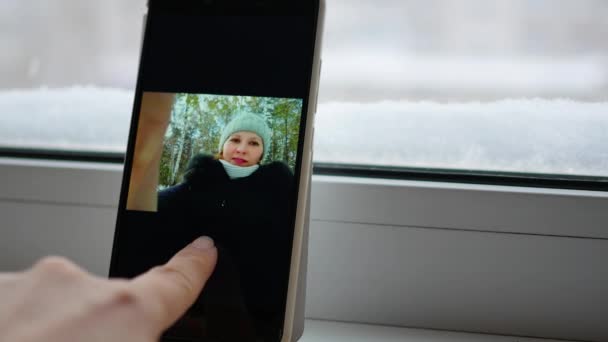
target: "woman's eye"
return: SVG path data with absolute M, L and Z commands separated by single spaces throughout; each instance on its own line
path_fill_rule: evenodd
M 259 146 L 259 142 L 255 141 L 250 142 L 250 144 L 254 146 Z
M 236 143 L 240 142 L 241 141 L 237 138 L 231 138 L 230 141 Z

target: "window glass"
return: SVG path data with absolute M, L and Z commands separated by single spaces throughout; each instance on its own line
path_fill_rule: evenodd
M 145 9 L 145 0 L 106 0 L 102 1 L 82 0 L 1 0 L 0 5 L 0 102 L 0 143 L 1 147 L 63 150 L 70 151 L 125 152 L 138 63 L 143 14 Z
M 608 2 L 601 0 L 431 0 L 421 1 L 387 0 L 376 2 L 347 0 L 329 2 L 315 153 L 318 162 L 415 167 L 576 175 L 608 176 L 608 38 Z
M 608 2 L 604 0 L 378 0 L 328 0 L 323 51 L 323 62 L 315 141 L 315 162 L 468 170 L 608 177 L 608 38 Z M 144 1 L 22 0 L 3 0 L 0 4 L 0 70 L 0 146 L 124 152 L 137 66 Z

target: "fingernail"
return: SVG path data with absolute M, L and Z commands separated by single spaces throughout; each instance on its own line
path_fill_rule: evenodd
M 205 236 L 197 238 L 192 244 L 193 246 L 194 247 L 201 250 L 205 250 L 210 249 L 214 247 L 214 243 L 212 239 L 209 237 Z

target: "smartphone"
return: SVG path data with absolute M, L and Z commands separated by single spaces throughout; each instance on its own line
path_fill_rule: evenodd
M 218 261 L 214 272 L 196 302 L 161 338 L 167 341 L 296 341 L 303 332 L 304 292 L 306 268 L 308 203 L 312 162 L 313 125 L 321 64 L 320 55 L 324 1 L 220 0 L 149 0 L 144 22 L 144 34 L 110 267 L 110 277 L 133 277 L 167 261 L 172 255 L 199 236 L 212 236 L 218 250 Z

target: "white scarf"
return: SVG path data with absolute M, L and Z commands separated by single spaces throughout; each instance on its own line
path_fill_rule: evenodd
M 232 164 L 222 159 L 219 159 L 230 179 L 234 179 L 246 177 L 250 175 L 254 172 L 259 168 L 258 164 L 250 166 L 243 167 Z

